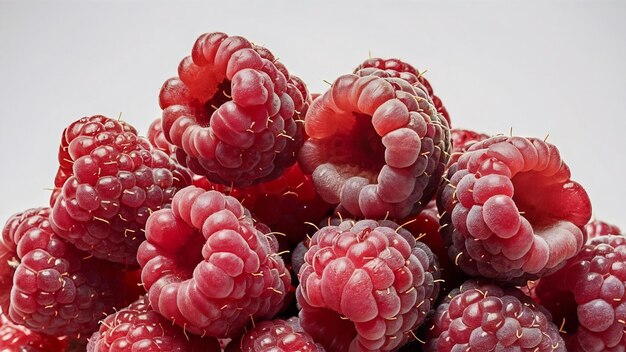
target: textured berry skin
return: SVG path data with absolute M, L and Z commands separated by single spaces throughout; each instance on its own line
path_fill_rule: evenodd
M 146 240 L 139 248 L 138 259 L 142 269 L 142 281 L 149 294 L 152 307 L 165 317 L 195 334 L 219 337 L 233 337 L 240 333 L 244 327 L 252 321 L 271 318 L 281 307 L 290 283 L 290 276 L 281 258 L 276 254 L 277 242 L 271 233 L 266 235 L 256 228 L 247 210 L 234 198 L 215 191 L 208 191 L 191 186 L 178 192 L 173 199 L 172 208 L 158 211 L 150 216 L 146 229 Z
M 394 77 L 399 77 L 414 83 L 417 81 L 425 87 L 435 106 L 437 110 L 447 121 L 449 126 L 451 126 L 449 114 L 439 97 L 434 94 L 431 84 L 416 68 L 409 64 L 398 59 L 392 58 L 393 59 L 371 58 L 366 60 L 354 70 L 357 72 L 364 69 L 377 69 L 385 71 Z
M 26 210 L 21 216 L 13 217 L 7 225 L 11 236 L 16 242 L 17 265 L 13 278 L 8 316 L 14 323 L 23 325 L 32 330 L 55 336 L 76 336 L 82 334 L 91 334 L 97 327 L 97 323 L 104 313 L 111 310 L 113 302 L 112 278 L 99 269 L 105 266 L 105 262 L 94 258 L 84 259 L 87 254 L 79 251 L 56 235 L 52 230 L 49 220 L 50 208 Z M 17 226 L 13 219 L 19 218 Z
M 300 327 L 298 319 L 294 317 L 288 320 L 277 319 L 272 321 L 265 321 L 257 323 L 255 327 L 247 332 L 238 339 L 232 341 L 225 350 L 227 352 L 325 352 L 324 348 L 320 345 L 315 343 L 310 335 L 308 334 Z
M 448 164 L 452 164 L 457 161 L 460 156 L 473 144 L 477 142 L 482 141 L 489 138 L 489 136 L 485 134 L 464 129 L 451 129 L 450 133 L 452 146 L 451 151 L 451 156 Z
M 179 163 L 176 156 L 176 147 L 167 140 L 162 129 L 162 118 L 157 118 L 150 124 L 146 137 L 154 148 L 160 150 L 169 155 L 173 162 L 175 167 L 172 171 L 174 181 L 173 184 L 176 189 L 181 189 L 192 184 L 193 174 L 189 169 Z
M 598 220 L 593 220 L 585 225 L 585 228 L 587 235 L 588 240 L 601 236 L 613 234 L 613 235 L 622 234 L 622 231 L 615 225 L 611 224 Z
M 560 335 L 557 327 L 551 321 L 550 314 L 542 307 L 535 304 L 531 299 L 515 288 L 503 289 L 495 285 L 471 280 L 466 282 L 458 289 L 453 290 L 436 310 L 433 319 L 433 327 L 429 330 L 424 352 L 476 351 L 487 352 L 491 351 L 552 352 L 566 351 L 564 342 Z
M 145 237 L 144 232 L 145 223 L 150 213 L 169 205 L 175 191 L 172 172 L 174 165 L 169 156 L 159 150 L 153 149 L 148 141 L 119 126 L 114 130 L 107 129 L 108 124 L 116 125 L 116 121 L 99 116 L 90 118 L 83 118 L 71 124 L 63 134 L 61 154 L 65 153 L 63 145 L 68 142 L 67 153 L 63 158 L 64 162 L 72 163 L 72 175 L 65 180 L 58 198 L 54 201 L 51 219 L 55 232 L 81 250 L 91 253 L 96 257 L 128 265 L 136 265 L 136 250 Z
M 626 238 L 620 235 L 608 235 L 591 239 L 577 256 L 568 261 L 567 265 L 549 277 L 539 280 L 534 292 L 539 302 L 551 312 L 557 325 L 564 321 L 564 328 L 568 336 L 568 350 L 573 351 L 596 352 L 605 351 L 612 352 L 626 350 L 626 334 L 623 329 L 626 318 Z
M 300 285 L 297 292 L 298 303 L 302 306 L 300 321 L 303 328 L 329 351 L 395 351 L 409 339 L 410 332 L 422 324 L 439 292 L 437 261 L 426 245 L 416 241 L 410 233 L 391 221 L 362 220 L 355 223 L 347 219 L 338 225 L 322 227 L 311 239 L 310 248 L 305 255 L 305 261 L 300 270 Z
M 527 280 L 546 275 L 559 269 L 570 258 L 577 254 L 585 242 L 585 235 L 582 228 L 591 218 L 591 205 L 587 194 L 582 186 L 570 179 L 570 170 L 562 160 L 556 147 L 539 139 L 529 138 L 496 136 L 473 144 L 448 170 L 447 183 L 442 185 L 438 199 L 438 207 L 441 214 L 442 236 L 447 246 L 450 258 L 465 272 L 471 276 L 480 276 L 521 285 Z
M 5 352 L 65 352 L 68 345 L 67 340 L 41 334 L 34 332 L 23 326 L 13 324 L 5 316 L 0 316 L 0 351 Z
M 168 139 L 186 155 L 186 160 L 178 159 L 196 174 L 206 175 L 211 182 L 237 186 L 244 186 L 277 178 L 282 174 L 284 169 L 296 162 L 297 152 L 303 141 L 302 119 L 310 101 L 310 96 L 303 82 L 289 73 L 268 49 L 253 44 L 244 38 L 217 32 L 201 35 L 195 42 L 191 55 L 182 60 L 178 69 L 178 77 L 167 80 L 162 87 L 159 99 L 163 114 L 163 129 Z
M 99 331 L 95 332 L 90 339 L 86 352 L 132 352 L 139 351 L 206 352 L 221 351 L 218 341 L 214 338 L 202 338 L 193 335 L 189 336 L 179 327 L 174 325 L 151 308 L 147 295 L 141 297 L 135 302 L 115 313 L 108 316 L 102 321 Z
M 303 172 L 312 175 L 313 182 L 322 199 L 332 204 L 338 204 L 341 212 L 347 212 L 357 217 L 400 219 L 418 211 L 431 200 L 439 184 L 448 159 L 450 143 L 448 124 L 435 110 L 425 88 L 418 81 L 415 86 L 400 78 L 391 77 L 385 71 L 375 70 L 368 75 L 362 76 L 350 74 L 339 77 L 325 94 L 314 101 L 305 117 L 305 129 L 309 138 L 300 151 L 299 162 Z

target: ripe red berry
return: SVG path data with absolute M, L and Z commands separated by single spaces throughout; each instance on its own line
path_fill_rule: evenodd
M 182 328 L 174 325 L 151 308 L 147 295 L 142 297 L 135 302 L 113 314 L 106 317 L 102 322 L 99 330 L 92 335 L 87 346 L 87 352 L 138 352 L 147 351 L 190 352 L 217 352 L 221 351 L 218 341 L 214 338 L 201 338 L 197 336 L 187 334 Z
M 262 352 L 325 352 L 324 348 L 320 345 L 315 343 L 310 335 L 300 327 L 298 319 L 296 317 L 286 320 L 277 319 L 272 321 L 265 321 L 257 323 L 256 326 L 237 339 L 230 342 L 225 351 L 228 352 Z
M 336 226 L 325 226 L 312 237 L 309 250 L 305 253 L 305 262 L 299 271 L 300 283 L 297 293 L 298 302 L 302 306 L 300 321 L 303 328 L 329 351 L 394 351 L 407 341 L 411 332 L 423 323 L 435 300 L 439 291 L 437 264 L 436 259 L 426 245 L 417 241 L 408 231 L 389 221 L 364 220 L 357 222 L 346 220 Z
M 471 280 L 461 285 L 460 289 L 453 290 L 437 308 L 433 318 L 433 326 L 429 329 L 424 351 L 431 352 L 471 351 L 491 352 L 495 351 L 545 352 L 566 351 L 565 344 L 559 333 L 558 329 L 551 320 L 550 314 L 542 307 L 537 305 L 520 291 L 513 288 L 504 289 L 492 284 Z
M 598 220 L 593 220 L 585 225 L 585 228 L 587 235 L 588 240 L 598 237 L 606 235 L 615 235 L 622 234 L 620 228 L 615 225 L 611 224 Z
M 569 168 L 563 161 L 556 147 L 539 139 L 497 136 L 474 144 L 448 169 L 447 184 L 442 186 L 438 199 L 438 207 L 441 214 L 442 234 L 452 260 L 467 274 L 520 284 L 529 279 L 544 276 L 559 269 L 570 258 L 579 252 L 586 240 L 582 228 L 591 216 L 591 205 L 587 194 L 581 185 L 571 180 Z
M 309 137 L 300 151 L 299 162 L 303 171 L 311 175 L 318 194 L 327 202 L 339 205 L 339 210 L 347 212 L 357 217 L 400 219 L 418 211 L 431 200 L 439 184 L 448 159 L 449 145 L 449 130 L 446 121 L 437 114 L 424 87 L 418 83 L 413 85 L 403 79 L 391 77 L 384 71 L 375 71 L 370 75 L 361 77 L 351 74 L 339 77 L 325 94 L 314 101 L 307 114 L 305 121 L 306 132 Z
M 163 110 L 163 129 L 168 140 L 184 152 L 187 160 L 178 160 L 197 174 L 207 176 L 211 182 L 229 185 L 244 186 L 277 178 L 296 161 L 297 152 L 303 141 L 302 117 L 310 101 L 310 96 L 303 82 L 289 73 L 268 49 L 253 44 L 244 38 L 216 32 L 201 35 L 195 42 L 191 55 L 183 59 L 179 66 L 177 78 L 172 78 L 165 82 L 160 92 L 160 105 Z
M 449 162 L 450 165 L 457 161 L 460 156 L 473 144 L 486 139 L 490 137 L 486 134 L 475 132 L 470 130 L 462 129 L 451 129 L 450 134 L 452 146 L 451 149 L 451 156 Z
M 81 250 L 91 253 L 96 257 L 128 265 L 136 265 L 136 254 L 137 248 L 144 238 L 144 225 L 150 213 L 169 205 L 175 191 L 172 172 L 174 166 L 170 157 L 161 151 L 152 148 L 148 141 L 125 129 L 114 120 L 98 116 L 81 119 L 71 124 L 64 132 L 61 152 L 64 162 L 72 164 L 72 175 L 64 181 L 59 197 L 54 201 L 51 219 L 55 232 Z M 110 124 L 117 128 L 107 128 Z
M 162 118 L 157 118 L 150 124 L 146 137 L 155 149 L 160 150 L 169 155 L 174 163 L 174 168 L 172 171 L 174 183 L 173 184 L 176 189 L 181 189 L 192 184 L 193 174 L 188 168 L 180 164 L 176 155 L 177 148 L 166 139 L 162 129 Z
M 146 227 L 146 241 L 140 246 L 137 256 L 142 269 L 142 281 L 149 294 L 150 301 L 153 308 L 174 323 L 195 334 L 219 337 L 236 337 L 250 322 L 270 318 L 280 310 L 291 280 L 289 273 L 282 260 L 276 253 L 277 243 L 272 234 L 265 234 L 257 229 L 247 210 L 234 198 L 215 191 L 207 191 L 191 186 L 178 192 L 173 199 L 171 209 L 165 209 L 152 213 Z
M 67 339 L 61 339 L 34 332 L 23 326 L 11 323 L 3 314 L 0 318 L 0 351 L 5 352 L 65 352 L 68 346 Z

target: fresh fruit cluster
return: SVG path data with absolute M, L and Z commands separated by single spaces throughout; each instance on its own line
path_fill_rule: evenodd
M 9 217 L 0 237 L 0 351 L 42 351 L 134 352 L 153 351 L 230 352 L 555 351 L 626 351 L 626 241 L 616 226 L 591 219 L 591 202 L 583 187 L 574 180 L 557 147 L 539 138 L 485 134 L 451 127 L 450 115 L 424 75 L 408 63 L 395 59 L 370 58 L 335 80 L 324 94 L 314 94 L 267 49 L 238 36 L 215 32 L 201 35 L 178 67 L 178 76 L 167 80 L 158 95 L 163 114 L 150 125 L 144 139 L 130 123 L 98 115 L 77 119 L 62 132 L 56 176 L 49 206 L 29 209 Z

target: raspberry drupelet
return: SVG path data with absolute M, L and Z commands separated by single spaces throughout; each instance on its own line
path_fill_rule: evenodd
M 431 309 L 439 291 L 437 260 L 427 246 L 415 240 L 412 234 L 390 221 L 363 220 L 356 222 L 345 220 L 339 224 L 324 227 L 314 234 L 299 273 L 300 283 L 297 292 L 298 303 L 303 307 L 299 314 L 301 326 L 329 352 L 350 351 L 394 351 L 408 341 L 413 330 L 420 326 Z
M 173 184 L 176 189 L 181 189 L 192 184 L 193 174 L 188 168 L 180 164 L 176 155 L 177 148 L 166 139 L 162 129 L 162 118 L 156 118 L 150 125 L 146 137 L 154 148 L 160 150 L 169 155 L 174 163 L 174 168 L 172 171 L 174 181 Z
M 585 242 L 585 236 L 582 227 L 590 220 L 591 206 L 589 198 L 582 186 L 570 179 L 570 171 L 555 146 L 536 138 L 496 136 L 473 144 L 448 170 L 446 184 L 442 185 L 438 198 L 438 207 L 441 215 L 442 235 L 450 257 L 460 269 L 471 276 L 485 277 L 522 286 L 527 280 L 547 275 L 563 266 L 566 260 L 577 254 Z
M 16 244 L 15 272 L 12 278 L 13 284 L 10 291 L 10 303 L 6 313 L 13 322 L 23 325 L 32 330 L 55 336 L 77 336 L 91 333 L 97 328 L 97 324 L 103 314 L 111 310 L 114 303 L 112 277 L 103 269 L 108 265 L 103 261 L 93 258 L 85 259 L 88 254 L 79 251 L 63 240 L 53 232 L 48 218 L 50 213 L 50 208 L 37 208 L 16 215 L 9 220 L 5 229 Z
M 145 237 L 144 232 L 145 223 L 150 213 L 169 205 L 175 191 L 173 175 L 174 165 L 169 156 L 160 150 L 153 149 L 148 140 L 138 136 L 114 120 L 99 116 L 83 118 L 71 124 L 64 132 L 60 157 L 62 161 L 61 170 L 66 162 L 72 165 L 72 173 L 64 182 L 58 197 L 54 202 L 51 220 L 55 232 L 81 250 L 91 253 L 96 257 L 131 266 L 136 264 L 136 249 Z M 118 127 L 109 129 L 109 125 Z
M 176 326 L 152 309 L 148 297 L 144 295 L 128 306 L 113 314 L 107 316 L 101 323 L 99 330 L 92 335 L 87 346 L 87 352 L 114 352 L 157 351 L 180 352 L 217 352 L 221 351 L 218 341 L 214 338 L 207 337 L 203 338 L 188 334 L 181 328 Z
M 607 235 L 591 239 L 577 256 L 568 261 L 565 267 L 548 277 L 539 280 L 534 292 L 539 302 L 552 313 L 555 323 L 562 324 L 564 330 L 567 334 L 568 351 L 586 352 L 609 352 L 624 351 L 626 347 L 626 333 L 624 329 L 626 322 L 626 238 L 621 235 Z
M 268 49 L 251 43 L 243 37 L 214 32 L 201 35 L 194 44 L 191 55 L 182 60 L 178 69 L 178 76 L 165 81 L 160 93 L 160 105 L 163 110 L 163 129 L 167 139 L 183 152 L 186 160 L 178 160 L 197 174 L 206 176 L 211 182 L 237 186 L 244 186 L 277 178 L 296 161 L 298 151 L 303 141 L 302 119 L 310 101 L 310 96 L 303 82 L 290 74 Z
M 460 156 L 473 144 L 475 143 L 489 138 L 489 136 L 485 134 L 465 129 L 451 129 L 450 133 L 451 141 L 451 154 L 449 162 L 450 165 L 457 161 Z
M 305 118 L 306 133 L 309 137 L 300 151 L 299 164 L 305 173 L 312 174 L 313 182 L 319 195 L 328 203 L 338 204 L 341 212 L 347 212 L 356 217 L 400 219 L 417 212 L 431 200 L 441 180 L 449 155 L 450 142 L 447 122 L 435 110 L 425 88 L 418 82 L 414 85 L 403 79 L 389 76 L 385 71 L 377 70 L 365 76 L 350 74 L 339 77 L 325 94 L 314 101 Z
M 399 77 L 407 80 L 413 84 L 417 81 L 425 87 L 435 106 L 437 110 L 447 121 L 449 126 L 451 126 L 449 114 L 439 97 L 434 94 L 431 84 L 415 67 L 399 59 L 391 58 L 393 59 L 371 58 L 362 63 L 355 69 L 355 73 L 361 70 L 366 70 L 377 69 L 385 71 L 395 77 Z
M 234 198 L 215 191 L 208 191 L 191 186 L 178 191 L 172 202 L 172 208 L 158 211 L 152 214 L 146 226 L 146 241 L 140 246 L 137 256 L 142 269 L 142 281 L 149 294 L 149 298 L 153 308 L 174 323 L 195 334 L 218 337 L 235 337 L 252 321 L 272 318 L 281 308 L 291 280 L 290 275 L 282 260 L 276 253 L 277 243 L 272 234 L 261 232 L 258 228 L 266 227 L 253 222 L 248 211 Z
M 585 225 L 585 232 L 586 230 L 588 240 L 598 237 L 606 235 L 615 235 L 622 234 L 620 228 L 615 225 L 607 223 L 603 221 L 597 220 L 593 220 Z
M 0 351 L 5 352 L 66 352 L 68 344 L 67 339 L 44 335 L 40 333 L 34 332 L 24 326 L 13 324 L 3 314 L 0 318 Z
M 225 350 L 227 352 L 326 352 L 321 345 L 314 342 L 311 336 L 302 329 L 299 324 L 298 318 L 294 317 L 287 320 L 278 319 L 270 321 L 264 321 L 256 324 L 256 326 L 237 339 L 231 341 Z
M 557 352 L 566 351 L 565 344 L 556 326 L 551 320 L 550 314 L 542 307 L 537 305 L 527 296 L 515 288 L 504 289 L 498 286 L 474 280 L 464 282 L 459 289 L 453 290 L 437 308 L 435 312 L 424 350 L 428 352 L 481 351 Z

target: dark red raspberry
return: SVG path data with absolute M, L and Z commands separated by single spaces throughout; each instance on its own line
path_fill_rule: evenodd
M 67 339 L 60 339 L 56 337 L 48 336 L 34 332 L 23 326 L 11 323 L 6 317 L 0 315 L 0 351 L 5 352 L 65 352 L 68 345 Z
M 237 339 L 232 341 L 225 350 L 227 352 L 319 352 L 325 352 L 324 348 L 320 345 L 315 343 L 310 335 L 300 327 L 298 319 L 294 317 L 288 320 L 277 319 L 272 321 L 265 321 L 257 323 L 255 327 Z
M 452 164 L 457 161 L 460 156 L 473 144 L 475 143 L 489 138 L 489 136 L 485 134 L 469 130 L 461 129 L 451 129 L 450 133 L 452 146 L 451 149 L 451 156 L 448 164 Z
M 50 208 L 29 210 L 12 218 L 7 224 L 9 234 L 17 244 L 16 252 L 17 256 L 8 315 L 13 322 L 23 325 L 32 330 L 55 336 L 76 336 L 82 334 L 90 334 L 97 328 L 97 324 L 103 313 L 110 311 L 114 302 L 113 297 L 112 278 L 101 271 L 101 267 L 106 266 L 105 262 L 94 258 L 84 258 L 87 254 L 79 251 L 65 242 L 53 232 L 49 220 Z
M 405 343 L 413 330 L 422 324 L 439 292 L 437 261 L 428 247 L 414 238 L 411 233 L 390 221 L 362 220 L 356 223 L 347 219 L 336 226 L 325 226 L 311 238 L 310 248 L 305 255 L 305 261 L 300 270 L 300 285 L 297 292 L 298 301 L 301 306 L 300 319 L 303 328 L 329 351 L 394 351 Z
M 200 352 L 217 352 L 221 351 L 218 341 L 214 338 L 202 338 L 193 335 L 189 335 L 179 327 L 174 325 L 151 308 L 147 294 L 127 307 L 107 317 L 102 321 L 99 331 L 95 332 L 90 339 L 87 348 L 87 352 L 136 352 L 145 351 Z
M 277 178 L 296 161 L 297 153 L 303 141 L 302 119 L 310 101 L 310 96 L 301 80 L 289 74 L 286 68 L 265 48 L 253 44 L 244 38 L 217 32 L 200 35 L 194 45 L 191 55 L 182 60 L 178 69 L 179 77 L 166 80 L 160 92 L 160 105 L 163 110 L 163 129 L 168 139 L 185 153 L 187 160 L 178 160 L 197 174 L 207 176 L 211 182 L 237 186 L 244 186 Z
M 471 280 L 466 282 L 458 289 L 453 290 L 436 310 L 433 319 L 433 327 L 429 330 L 425 348 L 426 352 L 477 351 L 485 352 L 494 351 L 512 351 L 541 352 L 566 351 L 565 344 L 559 333 L 558 329 L 551 320 L 550 314 L 542 307 L 537 305 L 527 296 L 515 288 L 504 289 L 492 284 Z
M 449 126 L 451 126 L 449 115 L 440 98 L 434 94 L 432 87 L 428 80 L 424 76 L 424 75 L 411 65 L 398 59 L 392 58 L 393 59 L 370 58 L 357 67 L 354 72 L 365 69 L 367 70 L 376 69 L 386 71 L 394 77 L 399 77 L 407 80 L 412 83 L 418 81 L 426 88 L 429 95 L 432 99 L 438 113 L 440 113 L 447 121 Z
M 149 127 L 146 138 L 149 140 L 153 147 L 169 155 L 173 162 L 175 167 L 172 171 L 174 181 L 173 184 L 177 189 L 181 189 L 192 184 L 193 174 L 184 166 L 179 163 L 176 156 L 176 147 L 167 140 L 163 132 L 161 118 L 158 118 L 153 121 Z
M 572 351 L 597 352 L 603 351 L 612 352 L 626 350 L 626 334 L 623 329 L 626 324 L 626 239 L 622 236 L 607 235 L 591 239 L 577 256 L 568 261 L 567 265 L 549 277 L 539 280 L 535 290 L 537 298 L 552 314 L 556 323 L 562 325 L 568 336 L 568 349 Z
M 305 129 L 309 138 L 301 148 L 299 160 L 302 171 L 312 175 L 315 186 L 322 199 L 332 204 L 339 204 L 340 212 L 344 210 L 357 217 L 400 219 L 416 212 L 431 200 L 439 184 L 447 162 L 450 143 L 447 122 L 437 114 L 424 87 L 418 83 L 413 85 L 403 79 L 391 77 L 385 72 L 380 70 L 363 77 L 352 74 L 339 77 L 325 94 L 312 103 L 305 120 Z
M 601 236 L 613 234 L 613 235 L 622 234 L 621 230 L 615 225 L 611 224 L 598 220 L 593 220 L 585 225 L 585 228 L 587 235 L 588 240 Z
M 591 205 L 587 194 L 582 186 L 570 179 L 570 170 L 562 160 L 558 150 L 555 146 L 535 138 L 497 136 L 474 144 L 448 169 L 447 184 L 442 186 L 438 199 L 438 207 L 441 214 L 442 235 L 449 250 L 449 255 L 463 271 L 472 276 L 480 276 L 521 285 L 527 280 L 546 275 L 559 269 L 570 258 L 577 254 L 585 242 L 583 227 L 591 217 Z
M 105 128 L 110 124 L 115 125 L 116 121 L 97 116 L 80 119 L 69 126 L 64 133 L 64 141 L 69 143 L 67 149 L 68 163 L 72 163 L 72 176 L 68 178 L 63 185 L 61 193 L 54 203 L 51 219 L 55 232 L 81 250 L 91 253 L 96 257 L 128 265 L 136 265 L 136 249 L 145 237 L 144 230 L 145 223 L 151 212 L 169 205 L 175 191 L 172 172 L 174 165 L 169 156 L 159 150 L 153 149 L 147 140 L 119 126 L 115 131 Z
M 277 242 L 273 235 L 263 233 L 256 228 L 247 210 L 234 198 L 215 191 L 207 191 L 191 186 L 178 192 L 173 199 L 172 208 L 153 213 L 146 226 L 146 240 L 139 248 L 138 259 L 142 269 L 142 280 L 149 293 L 150 302 L 156 311 L 192 333 L 218 337 L 232 337 L 240 333 L 245 326 L 253 321 L 270 318 L 280 310 L 291 280 L 282 260 L 276 253 Z

